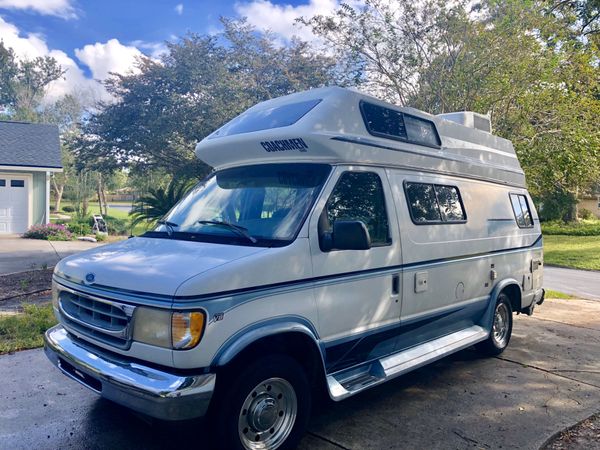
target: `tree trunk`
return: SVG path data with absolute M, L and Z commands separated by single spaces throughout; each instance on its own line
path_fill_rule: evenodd
M 63 183 L 58 183 L 55 176 L 51 177 L 54 188 L 55 194 L 55 211 L 58 213 L 60 209 L 60 206 L 64 190 L 65 184 Z
M 102 205 L 103 207 L 102 190 L 102 178 L 101 174 L 98 174 L 97 191 L 98 200 L 99 208 L 99 214 L 103 216 L 103 210 Z
M 101 193 L 104 205 L 104 216 L 108 216 L 108 204 L 106 198 L 106 186 L 103 182 L 101 188 Z

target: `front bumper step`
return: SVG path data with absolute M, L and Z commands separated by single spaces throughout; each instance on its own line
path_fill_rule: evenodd
M 68 377 L 82 384 L 103 397 L 141 413 L 163 420 L 184 420 L 200 417 L 206 414 L 215 386 L 216 374 L 182 375 L 174 374 L 130 361 L 121 356 L 88 349 L 73 339 L 62 326 L 58 325 L 45 332 L 45 352 L 50 361 Z

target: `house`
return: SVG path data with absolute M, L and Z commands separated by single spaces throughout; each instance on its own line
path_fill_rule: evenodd
M 596 195 L 589 195 L 578 199 L 578 206 L 579 210 L 586 209 L 590 211 L 595 217 L 600 218 L 600 194 Z
M 61 157 L 58 127 L 54 125 L 26 123 L 20 122 L 0 121 L 0 234 L 24 233 L 31 225 L 49 223 L 50 185 L 50 178 L 52 173 L 62 171 Z

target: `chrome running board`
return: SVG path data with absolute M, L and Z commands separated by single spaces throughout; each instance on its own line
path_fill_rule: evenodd
M 468 328 L 371 362 L 365 365 L 348 369 L 328 375 L 327 380 L 330 396 L 333 400 L 338 401 L 356 394 L 364 390 L 377 385 L 468 347 L 487 338 L 490 333 L 480 326 L 473 326 Z

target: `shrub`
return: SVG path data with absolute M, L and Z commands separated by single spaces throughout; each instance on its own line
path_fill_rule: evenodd
M 92 227 L 90 223 L 90 218 L 80 218 L 71 221 L 67 223 L 67 227 L 70 232 L 79 236 L 91 234 L 92 232 Z
M 595 219 L 593 220 L 582 220 L 579 222 L 569 222 L 555 221 L 542 223 L 542 233 L 548 235 L 560 235 L 583 236 L 600 236 L 600 220 Z
M 56 210 L 55 206 L 54 205 L 50 205 L 49 207 L 49 211 L 51 212 L 55 212 Z
M 579 210 L 579 217 L 582 219 L 587 220 L 591 220 L 595 219 L 595 217 L 591 211 L 585 208 L 583 208 Z
M 73 236 L 71 232 L 63 225 L 49 223 L 51 224 L 35 225 L 30 227 L 28 231 L 23 235 L 24 238 L 33 239 L 51 240 L 60 241 L 65 241 L 72 240 Z
M 75 208 L 72 206 L 66 205 L 65 207 L 64 205 L 62 209 L 64 212 L 71 213 L 75 212 Z
M 129 221 L 110 216 L 104 216 L 104 219 L 107 225 L 109 235 L 128 235 L 131 224 Z
M 97 233 L 95 236 L 96 241 L 98 242 L 102 242 L 106 240 L 107 238 L 106 234 Z

